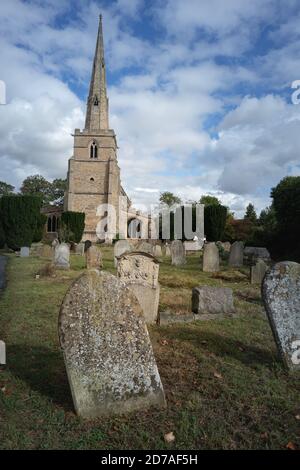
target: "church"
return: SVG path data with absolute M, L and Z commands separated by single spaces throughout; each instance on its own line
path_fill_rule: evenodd
M 149 217 L 134 210 L 128 197 L 121 184 L 120 173 L 117 157 L 117 141 L 115 133 L 109 126 L 109 102 L 107 94 L 106 75 L 102 22 L 102 18 L 100 14 L 98 33 L 86 111 L 85 126 L 83 130 L 75 129 L 74 136 L 74 145 L 73 156 L 69 159 L 67 181 L 67 187 L 64 202 L 64 211 L 85 212 L 85 225 L 83 241 L 88 240 L 95 242 L 100 239 L 110 243 L 117 234 L 122 238 L 139 238 L 143 232 L 143 238 L 147 238 L 148 225 Z M 111 219 L 107 212 L 109 207 L 114 209 L 115 219 L 115 229 L 111 230 L 107 221 Z M 48 230 L 51 225 L 48 218 Z

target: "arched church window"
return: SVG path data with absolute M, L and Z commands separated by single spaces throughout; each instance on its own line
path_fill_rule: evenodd
M 52 230 L 50 231 L 55 232 L 56 232 L 57 228 L 57 221 L 56 216 L 53 216 L 52 221 Z
M 47 232 L 50 233 L 52 229 L 52 218 L 50 217 L 48 217 L 47 226 Z
M 90 158 L 94 159 L 98 157 L 98 152 L 97 145 L 95 141 L 93 141 L 90 147 Z

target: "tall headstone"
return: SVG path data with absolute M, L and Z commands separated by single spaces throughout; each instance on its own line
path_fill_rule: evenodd
M 243 242 L 239 241 L 236 241 L 231 245 L 229 259 L 229 266 L 236 267 L 241 267 L 243 264 L 243 253 L 244 249 Z
M 181 240 L 173 240 L 171 244 L 172 265 L 179 266 L 186 264 L 186 255 L 184 246 Z
M 219 256 L 219 252 L 218 248 L 214 242 L 210 243 L 206 243 L 204 246 L 203 255 L 203 271 L 206 272 L 218 272 L 220 269 Z
M 132 251 L 132 247 L 129 241 L 127 240 L 118 240 L 114 245 L 114 266 L 117 267 L 117 258 L 123 254 L 123 253 L 130 252 Z
M 159 263 L 152 255 L 140 252 L 133 252 L 125 254 L 118 258 L 118 277 L 126 283 L 135 294 L 143 310 L 146 323 L 156 323 L 158 315 L 160 288 L 158 281 L 159 271 Z
M 251 266 L 250 271 L 250 276 L 251 284 L 261 284 L 263 280 L 265 274 L 268 267 L 266 263 L 262 260 L 258 259 L 258 260 L 254 266 Z
M 92 270 L 79 277 L 70 288 L 63 301 L 59 317 L 59 336 L 76 413 L 84 418 L 94 418 L 105 415 L 121 414 L 154 406 L 165 406 L 165 398 L 163 389 L 142 310 L 136 297 L 123 281 L 107 272 Z
M 69 246 L 65 243 L 60 243 L 62 244 L 57 245 L 54 252 L 54 264 L 56 268 L 61 269 L 69 269 L 70 267 L 70 250 Z
M 161 245 L 158 245 L 158 244 L 154 246 L 154 248 L 153 253 L 155 257 L 161 257 L 162 255 L 162 250 Z
M 89 247 L 85 253 L 86 261 L 86 268 L 89 269 L 98 269 L 102 268 L 103 264 L 102 259 L 102 255 L 100 250 L 97 246 L 93 245 Z
M 30 253 L 30 248 L 28 247 L 21 247 L 20 253 L 20 257 L 29 257 Z
M 262 297 L 276 343 L 282 359 L 287 368 L 293 370 L 300 371 L 300 264 L 293 262 L 281 262 L 274 265 L 265 275 L 262 287 Z

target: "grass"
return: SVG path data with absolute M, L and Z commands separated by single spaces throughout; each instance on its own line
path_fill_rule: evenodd
M 168 406 L 166 410 L 150 410 L 116 418 L 82 421 L 74 414 L 71 397 L 57 335 L 57 318 L 60 305 L 67 288 L 85 267 L 81 256 L 72 256 L 70 271 L 58 271 L 55 277 L 41 277 L 36 280 L 35 275 L 48 261 L 37 258 L 20 259 L 10 254 L 8 268 L 8 286 L 0 300 L 0 338 L 6 341 L 8 364 L 0 373 L 0 449 L 247 449 L 283 449 L 290 443 L 300 449 L 299 424 L 300 407 L 299 398 L 299 377 L 287 374 L 279 360 L 269 326 L 262 307 L 259 290 L 250 285 L 247 279 L 227 281 L 202 272 L 197 255 L 189 255 L 187 266 L 172 268 L 169 259 L 163 258 L 160 268 L 161 297 L 160 310 L 168 310 L 177 314 L 190 312 L 191 287 L 202 284 L 221 285 L 233 288 L 237 313 L 236 317 L 150 328 L 151 339 L 166 394 Z M 102 247 L 105 270 L 115 273 L 111 248 Z M 172 444 L 164 443 L 163 435 L 170 431 L 174 432 L 176 439 Z

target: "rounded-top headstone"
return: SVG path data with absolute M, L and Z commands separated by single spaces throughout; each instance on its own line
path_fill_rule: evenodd
M 115 268 L 117 265 L 117 258 L 123 254 L 132 251 L 132 247 L 129 241 L 127 240 L 118 240 L 114 245 L 114 262 Z
M 152 347 L 140 304 L 135 296 L 123 281 L 108 273 L 94 270 L 86 272 L 72 284 L 63 301 L 59 317 L 59 336 L 75 408 L 78 414 L 85 418 L 94 418 L 98 416 L 124 413 L 153 406 L 165 406 L 165 398 Z
M 213 242 L 209 243 L 204 244 L 203 258 L 203 271 L 206 272 L 218 272 L 220 268 L 219 261 L 219 251 L 217 245 Z
M 274 265 L 271 269 L 266 272 L 262 287 L 262 297 L 276 343 L 282 359 L 284 363 L 289 369 L 296 370 L 300 370 L 300 264 L 293 262 L 281 262 Z
M 181 240 L 173 240 L 171 244 L 172 265 L 178 266 L 183 265 L 186 263 L 186 255 L 184 245 Z
M 229 259 L 229 266 L 238 267 L 242 266 L 243 264 L 243 257 L 244 247 L 243 242 L 239 241 L 236 241 L 231 245 Z
M 55 249 L 54 256 L 54 263 L 57 268 L 62 269 L 69 269 L 70 265 L 70 250 L 69 246 L 65 243 L 60 243 L 62 244 L 57 245 Z

